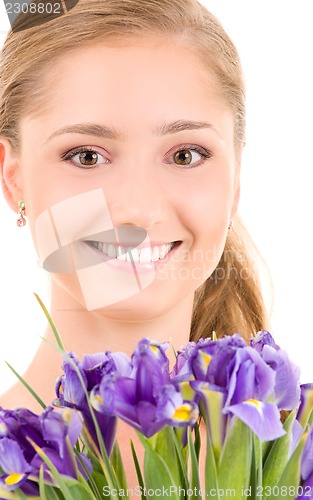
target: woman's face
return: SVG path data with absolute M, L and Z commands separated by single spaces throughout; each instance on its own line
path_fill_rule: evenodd
M 46 104 L 36 116 L 24 118 L 21 123 L 21 164 L 24 200 L 36 248 L 44 267 L 52 274 L 54 286 L 60 287 L 73 299 L 89 310 L 103 310 L 103 314 L 113 317 L 124 315 L 155 317 L 175 307 L 192 294 L 213 272 L 223 252 L 230 219 L 235 213 L 239 196 L 239 168 L 234 148 L 234 130 L 232 113 L 220 94 L 217 82 L 193 53 L 177 45 L 144 38 L 124 47 L 99 44 L 79 49 L 63 57 L 46 75 Z

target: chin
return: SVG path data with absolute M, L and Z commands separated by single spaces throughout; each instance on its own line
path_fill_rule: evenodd
M 128 322 L 150 322 L 168 314 L 172 310 L 176 308 L 177 304 L 175 301 L 170 301 L 163 297 L 160 301 L 153 293 L 153 297 L 149 296 L 146 290 L 145 291 L 123 301 L 95 310 L 94 312 L 106 318 L 118 321 Z

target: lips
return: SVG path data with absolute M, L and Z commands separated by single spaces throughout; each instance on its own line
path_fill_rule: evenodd
M 146 263 L 157 262 L 165 259 L 166 256 L 176 245 L 182 242 L 172 242 L 159 245 L 153 244 L 146 246 L 135 246 L 122 245 L 97 241 L 87 241 L 86 243 L 95 248 L 110 259 L 116 259 L 123 262 L 136 263 Z

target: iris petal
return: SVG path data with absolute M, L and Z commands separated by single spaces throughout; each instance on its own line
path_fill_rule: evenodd
M 280 418 L 280 414 L 275 404 L 269 403 L 251 399 L 237 405 L 230 406 L 224 410 L 225 414 L 229 412 L 235 415 L 247 425 L 258 436 L 261 441 L 270 441 L 279 438 L 285 434 Z

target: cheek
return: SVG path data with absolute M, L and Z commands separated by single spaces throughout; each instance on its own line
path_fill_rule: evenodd
M 194 275 L 202 282 L 210 276 L 218 264 L 223 253 L 228 233 L 228 227 L 230 215 L 232 195 L 232 184 L 230 179 L 226 179 L 222 182 L 214 182 L 211 178 L 211 182 L 198 188 L 198 190 L 190 194 L 184 212 L 184 224 L 188 228 L 190 235 L 189 255 L 188 260 L 192 263 L 193 271 L 197 270 L 198 275 Z
M 211 178 L 208 182 L 198 183 L 197 189 L 191 187 L 186 198 L 187 202 L 181 206 L 185 222 L 193 233 L 202 239 L 211 235 L 214 240 L 214 236 L 223 235 L 228 225 L 233 193 L 231 179 L 223 179 L 222 182 Z

